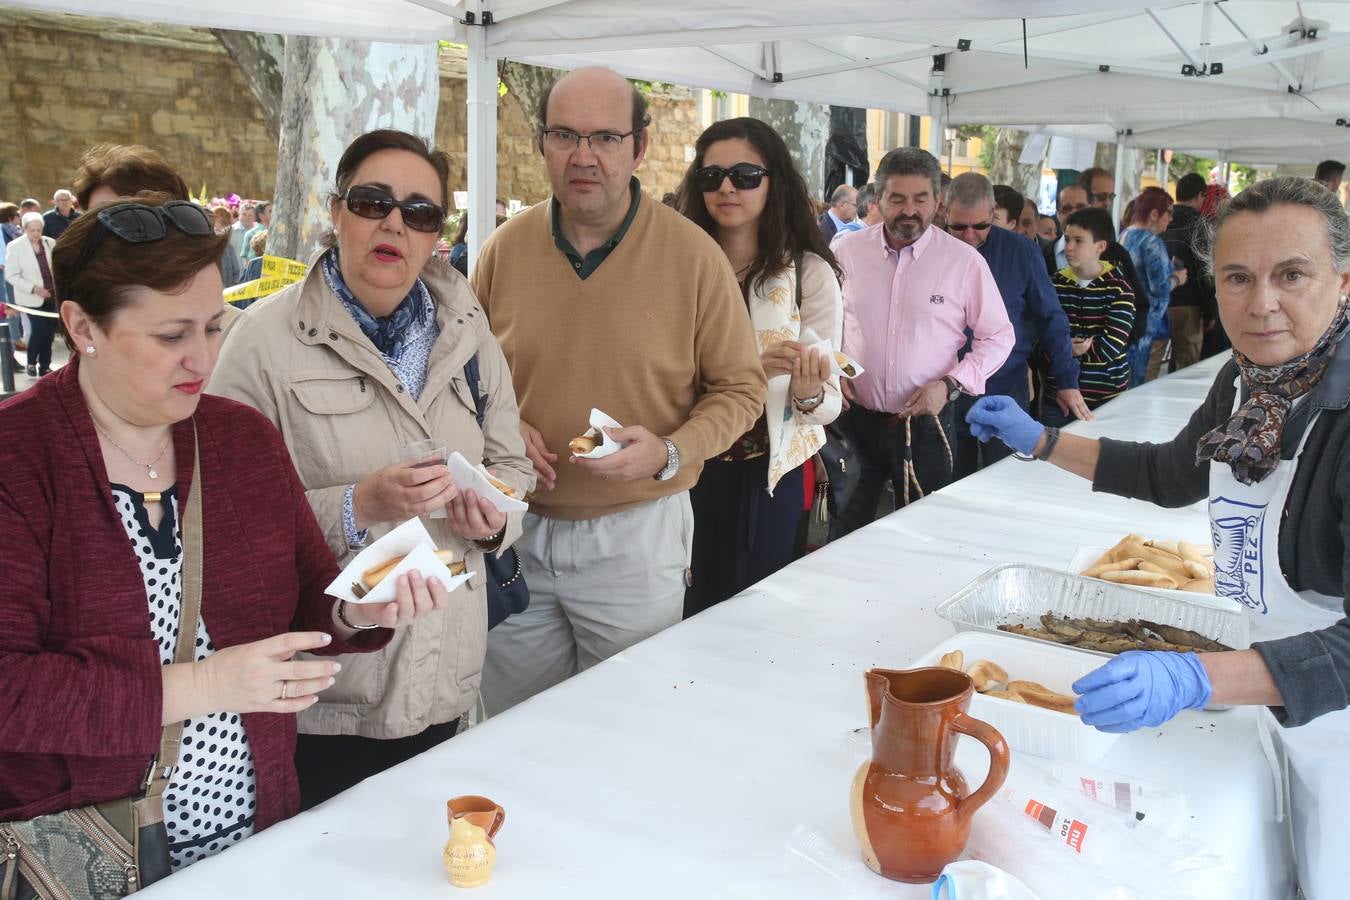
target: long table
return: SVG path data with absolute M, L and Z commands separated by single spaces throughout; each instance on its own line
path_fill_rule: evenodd
M 866 723 L 863 674 L 870 666 L 902 667 L 954 633 L 933 607 L 996 563 L 1018 561 L 1063 568 L 1079 546 L 1110 545 L 1128 532 L 1208 542 L 1202 507 L 1171 510 L 1091 492 L 1087 483 L 1047 464 L 1008 459 L 823 548 L 724 604 L 666 631 L 386 773 L 148 889 L 146 898 L 354 897 L 445 898 L 453 893 L 441 865 L 448 797 L 485 794 L 506 808 L 493 880 L 474 894 L 482 898 L 724 898 L 927 897 L 929 888 L 884 881 L 860 865 L 849 819 L 848 793 L 853 771 L 867 752 L 853 731 Z M 1230 879 L 1213 885 L 1212 897 L 1287 897 L 1292 863 L 1280 826 L 1273 822 L 1272 776 L 1259 747 L 1252 709 L 1186 714 L 1168 726 L 1123 736 L 1100 766 L 1177 787 L 1188 794 L 1196 831 L 1230 858 Z M 1220 363 L 1215 359 L 1134 390 L 1102 408 L 1096 422 L 1073 425 L 1075 432 L 1165 441 L 1179 430 L 1208 390 Z

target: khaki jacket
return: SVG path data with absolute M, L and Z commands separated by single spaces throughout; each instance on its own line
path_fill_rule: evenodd
M 519 431 L 517 403 L 506 362 L 465 279 L 446 263 L 432 259 L 422 273 L 436 305 L 440 336 L 429 359 L 427 383 L 415 402 L 325 282 L 316 258 L 304 280 L 250 306 L 232 326 L 208 389 L 253 406 L 273 421 L 283 435 L 329 547 L 344 565 L 354 553 L 347 544 L 343 522 L 344 490 L 382 468 L 400 461 L 403 444 L 434 437 L 474 462 L 482 461 L 523 496 L 533 487 L 534 477 Z M 476 702 L 486 645 L 486 603 L 482 554 L 452 532 L 445 519 L 423 519 L 439 548 L 454 550 L 477 575 L 453 593 L 451 608 L 401 629 L 382 652 L 344 656 L 336 684 L 320 694 L 320 702 L 300 715 L 300 732 L 391 739 L 411 735 L 464 714 Z M 481 433 L 463 368 L 475 352 L 479 356 L 481 390 L 489 400 Z M 509 515 L 504 548 L 520 534 L 521 513 Z M 375 541 L 399 522 L 372 526 L 369 540 Z

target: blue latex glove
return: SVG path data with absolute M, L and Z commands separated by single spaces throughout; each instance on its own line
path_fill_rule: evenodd
M 1074 704 L 1083 722 L 1105 732 L 1120 733 L 1161 725 L 1182 710 L 1204 708 L 1212 695 L 1212 686 L 1197 654 L 1162 651 L 1127 651 L 1072 684 L 1073 691 L 1082 695 Z
M 1011 448 L 1025 455 L 1031 455 L 1045 430 L 1045 426 L 1031 418 L 1015 401 L 1006 396 L 991 395 L 979 398 L 968 413 L 965 419 L 971 428 L 971 434 L 982 442 L 986 442 L 995 436 Z

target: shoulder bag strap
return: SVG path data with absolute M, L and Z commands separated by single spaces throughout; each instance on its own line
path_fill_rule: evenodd
M 181 609 L 174 663 L 189 663 L 194 661 L 197 628 L 200 617 L 202 582 L 202 518 L 201 483 L 203 479 L 196 427 L 193 422 L 194 456 L 189 494 L 181 508 L 183 519 L 181 531 L 184 546 L 181 567 Z M 183 721 L 164 726 L 159 751 L 146 777 L 145 797 L 161 796 L 169 783 L 177 763 L 182 737 Z
M 794 258 L 795 301 L 798 312 L 801 310 L 803 294 L 801 266 L 803 261 L 803 255 L 799 253 Z
M 480 388 L 480 373 L 479 362 L 475 353 L 464 367 L 464 374 L 475 405 L 475 415 L 480 431 L 484 425 L 487 399 L 482 394 Z

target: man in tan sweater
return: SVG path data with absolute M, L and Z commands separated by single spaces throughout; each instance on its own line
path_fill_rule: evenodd
M 518 547 L 531 596 L 530 607 L 491 631 L 482 689 L 489 713 L 498 713 L 680 620 L 693 530 L 688 493 L 707 459 L 723 451 L 753 424 L 763 407 L 766 386 L 746 308 L 727 258 L 701 228 L 643 194 L 633 174 L 648 150 L 646 103 L 618 74 L 602 69 L 579 69 L 561 78 L 542 99 L 539 140 L 554 196 L 513 218 L 493 234 L 473 267 L 473 286 L 508 360 L 520 405 L 522 434 L 539 479 Z M 587 430 L 590 408 L 599 408 L 626 426 L 610 433 L 625 449 L 597 461 L 571 458 L 567 443 Z

